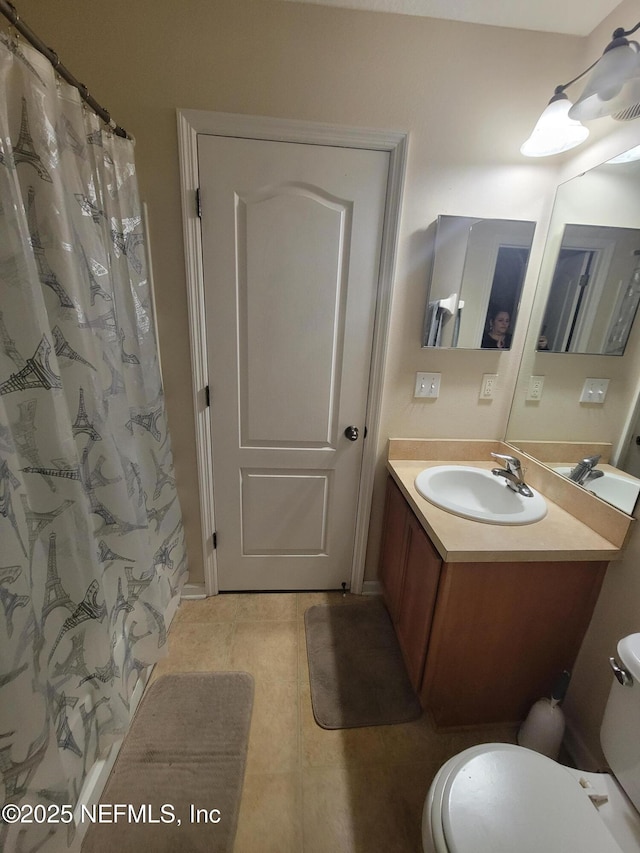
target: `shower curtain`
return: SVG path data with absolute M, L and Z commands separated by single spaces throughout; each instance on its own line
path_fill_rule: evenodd
M 5 820 L 0 822 L 0 850 L 32 850 L 56 831 L 67 841 L 74 833 L 69 813 L 94 762 L 129 726 L 132 692 L 141 672 L 167 652 L 167 611 L 172 612 L 188 569 L 159 369 L 132 142 L 116 136 L 82 104 L 77 90 L 58 80 L 49 62 L 32 48 L 2 36 L 0 43 L 0 781 Z

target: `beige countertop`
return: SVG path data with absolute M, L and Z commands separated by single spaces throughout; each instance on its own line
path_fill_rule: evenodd
M 552 500 L 541 490 L 547 503 L 547 516 L 538 522 L 526 525 L 494 525 L 462 518 L 439 508 L 422 497 L 417 491 L 414 484 L 416 476 L 426 468 L 444 464 L 455 464 L 449 459 L 438 460 L 392 458 L 387 461 L 387 468 L 410 504 L 418 519 L 445 562 L 477 562 L 614 560 L 621 555 L 621 548 L 602 536 Z M 474 466 L 490 469 L 496 465 L 490 461 L 473 461 Z

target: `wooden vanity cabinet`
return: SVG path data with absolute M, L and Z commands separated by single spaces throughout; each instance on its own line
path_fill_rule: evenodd
M 393 479 L 389 478 L 387 483 L 384 530 L 380 563 L 380 578 L 383 590 L 383 596 L 393 622 L 411 682 L 416 692 L 420 692 L 442 561 Z
M 441 728 L 498 723 L 514 723 L 523 719 L 536 699 L 549 695 L 555 681 L 564 669 L 571 671 L 594 609 L 607 566 L 606 562 L 568 562 L 452 563 L 443 566 L 438 599 L 420 694 L 421 704 L 430 711 L 436 724 Z
M 565 669 L 572 669 L 598 597 L 608 563 L 584 561 L 480 562 L 443 563 L 395 482 L 389 478 L 380 566 L 380 576 L 385 601 L 390 612 L 413 686 L 440 729 L 501 723 L 516 723 L 524 718 L 534 701 L 549 694 L 556 678 Z

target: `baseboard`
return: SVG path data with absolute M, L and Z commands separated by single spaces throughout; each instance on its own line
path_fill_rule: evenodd
M 207 598 L 204 583 L 186 583 L 182 589 L 181 596 L 181 600 L 197 600 Z M 364 595 L 380 595 L 382 591 L 381 584 L 377 581 L 364 581 L 361 594 Z
M 83 806 L 89 809 L 98 803 L 115 762 L 123 742 L 123 737 L 112 745 L 106 757 L 95 762 L 88 773 L 75 806 L 74 815 L 76 826 L 76 833 L 69 853 L 75 853 L 81 849 L 82 841 L 91 824 L 89 820 L 81 820 L 81 811 Z M 132 718 L 141 699 L 154 667 L 150 666 L 141 673 L 131 696 L 130 705 Z
M 76 825 L 76 832 L 73 842 L 69 848 L 68 853 L 80 853 L 82 841 L 90 825 L 89 821 L 80 820 L 82 806 L 89 808 L 98 803 L 122 745 L 124 737 L 112 745 L 106 757 L 95 762 L 92 766 L 87 775 L 74 809 L 74 817 Z M 130 699 L 131 720 L 132 719 L 153 671 L 153 664 L 141 672 Z M 169 603 L 165 612 L 165 617 L 168 630 L 179 605 L 180 598 L 176 595 Z
M 181 593 L 181 600 L 189 600 L 202 599 L 207 598 L 204 583 L 186 583 L 183 587 Z

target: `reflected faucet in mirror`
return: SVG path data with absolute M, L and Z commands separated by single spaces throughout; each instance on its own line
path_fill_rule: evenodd
M 602 456 L 598 455 L 594 455 L 583 459 L 573 468 L 567 476 L 571 480 L 582 486 L 593 480 L 604 476 L 604 472 L 595 468 Z

